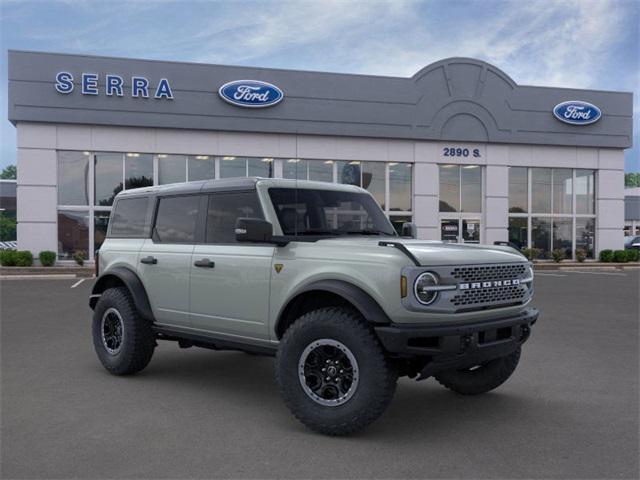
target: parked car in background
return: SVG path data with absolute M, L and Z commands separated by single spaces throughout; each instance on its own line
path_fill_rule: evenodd
M 624 248 L 627 249 L 639 249 L 640 251 L 640 236 L 625 236 L 624 241 Z

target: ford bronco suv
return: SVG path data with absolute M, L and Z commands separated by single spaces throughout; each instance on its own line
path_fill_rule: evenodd
M 433 376 L 442 385 L 462 395 L 482 394 L 499 386 L 513 374 L 538 312 L 529 306 L 533 291 L 533 270 L 525 258 L 510 247 L 448 244 L 400 237 L 368 191 L 353 186 L 279 179 L 239 178 L 186 183 L 128 190 L 116 196 L 106 239 L 96 260 L 99 274 L 91 295 L 93 343 L 100 361 L 114 375 L 128 375 L 142 370 L 149 363 L 158 340 L 173 341 L 185 348 L 195 346 L 217 350 L 232 349 L 275 356 L 275 376 L 286 405 L 303 424 L 323 434 L 344 435 L 365 427 L 381 415 L 391 401 L 399 375 L 422 380 Z

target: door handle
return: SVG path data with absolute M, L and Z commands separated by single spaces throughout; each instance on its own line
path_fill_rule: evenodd
M 215 266 L 215 262 L 205 258 L 205 259 L 198 260 L 194 262 L 194 266 L 198 267 L 209 268 L 214 268 Z
M 141 259 L 140 262 L 144 264 L 157 264 L 157 258 L 156 258 L 152 256 L 148 256 L 146 257 Z

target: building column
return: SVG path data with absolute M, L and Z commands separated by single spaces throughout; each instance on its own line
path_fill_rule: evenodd
M 624 154 L 623 150 L 613 149 L 599 149 L 598 169 L 596 183 L 596 258 L 598 258 L 599 252 L 605 249 L 615 250 L 624 248 Z
M 413 200 L 414 222 L 417 228 L 417 238 L 425 240 L 440 240 L 439 221 L 439 172 L 437 163 L 428 163 L 420 162 L 416 157 L 416 163 L 414 164 L 413 187 L 414 195 Z
M 486 168 L 485 179 L 484 215 L 485 223 L 485 236 L 483 242 L 486 244 L 492 244 L 496 241 L 508 241 L 508 186 L 509 170 L 507 166 L 488 165 Z
M 17 161 L 17 242 L 19 250 L 29 250 L 36 256 L 43 250 L 57 251 L 57 171 L 56 148 L 56 127 L 52 125 L 30 124 L 19 124 L 17 126 L 17 138 L 18 142 Z

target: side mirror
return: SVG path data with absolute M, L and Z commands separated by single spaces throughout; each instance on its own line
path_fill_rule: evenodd
M 406 222 L 402 224 L 401 231 L 401 236 L 415 239 L 417 236 L 417 229 L 415 225 L 415 224 L 407 222 Z
M 248 242 L 267 243 L 271 242 L 273 233 L 273 227 L 271 223 L 262 219 L 254 218 L 237 218 L 235 229 L 236 240 L 239 242 Z

